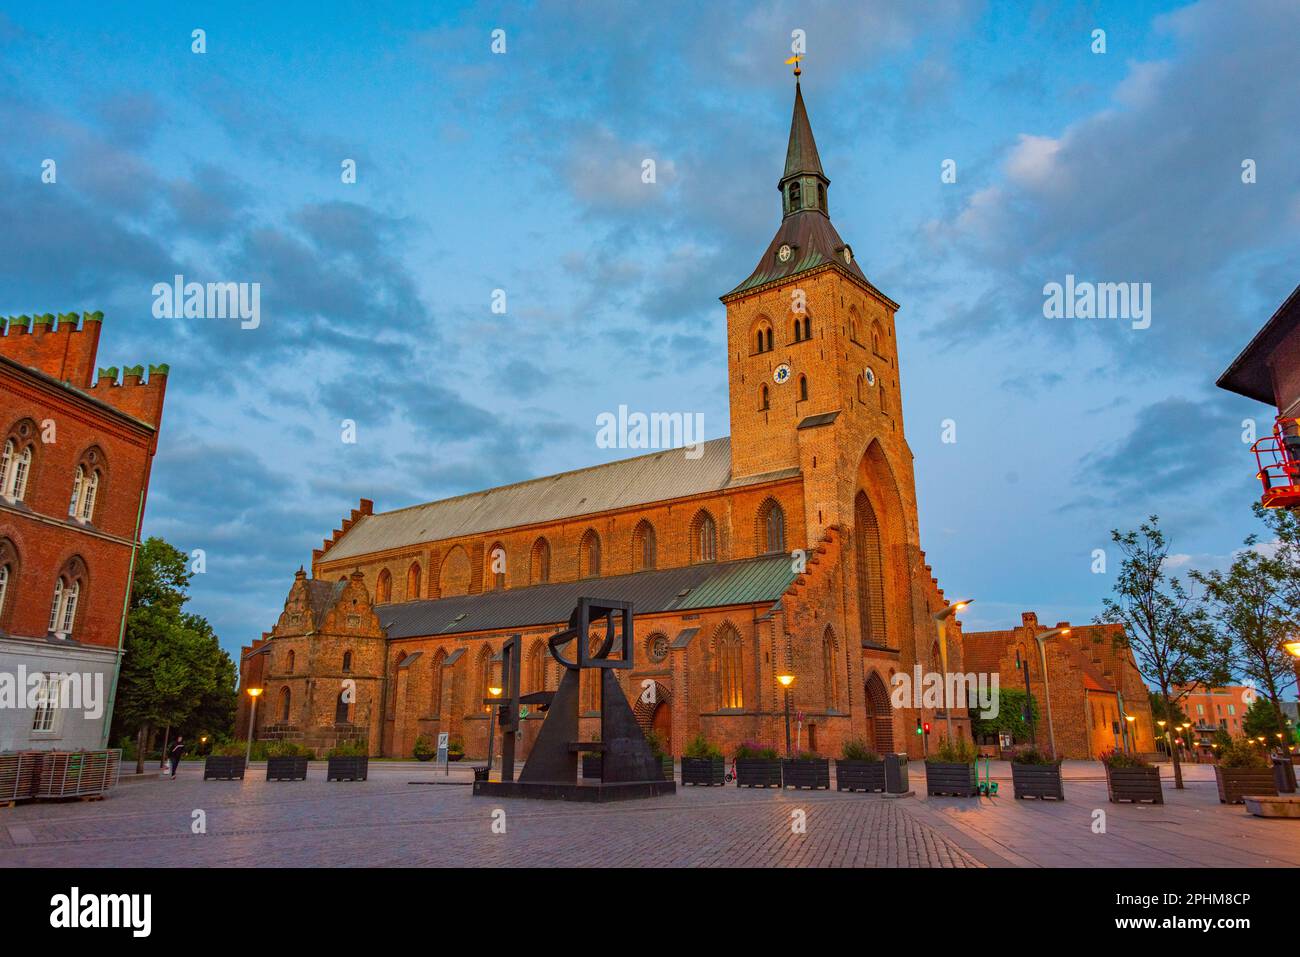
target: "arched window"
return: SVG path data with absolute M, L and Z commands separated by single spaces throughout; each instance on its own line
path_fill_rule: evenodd
M 601 549 L 599 535 L 592 529 L 588 529 L 582 536 L 579 547 L 579 578 L 591 578 L 600 576 L 601 560 Z
M 68 561 L 56 579 L 48 630 L 52 633 L 68 638 L 73 634 L 77 619 L 77 612 L 83 589 L 84 565 L 79 557 L 74 557 Z
M 440 718 L 442 714 L 442 704 L 444 673 L 446 654 L 444 650 L 440 649 L 431 661 L 431 696 L 430 707 L 431 717 Z
M 824 212 L 828 213 L 828 210 L 825 185 L 819 182 L 818 185 L 818 207 Z
M 412 600 L 421 598 L 421 586 L 422 572 L 420 564 L 418 561 L 412 563 L 408 569 L 406 588 L 406 600 Z
M 507 554 L 503 545 L 499 542 L 493 545 L 488 551 L 488 564 L 486 580 L 489 584 L 489 588 L 496 590 L 503 590 L 506 586 Z
M 806 315 L 800 317 L 796 316 L 793 325 L 793 338 L 795 342 L 805 341 L 811 338 L 811 332 L 810 317 Z
M 765 382 L 760 386 L 759 405 L 759 411 L 766 411 L 770 409 L 769 388 Z
M 858 586 L 859 623 L 862 640 L 878 646 L 887 646 L 886 623 L 884 608 L 884 566 L 880 531 L 875 512 L 864 491 L 858 491 L 855 501 L 856 558 Z
M 281 723 L 287 724 L 290 720 L 291 700 L 291 693 L 289 688 L 286 686 L 281 688 L 279 698 L 279 715 Z
M 20 445 L 17 441 L 11 439 L 5 443 L 3 455 L 4 468 L 0 476 L 0 494 L 13 501 L 22 501 L 25 495 L 33 458 L 33 448 L 31 444 Z
M 289 650 L 286 656 L 286 671 L 291 674 L 295 671 L 295 651 Z
M 484 703 L 480 705 L 485 714 L 491 711 L 492 705 L 486 703 L 486 699 L 492 697 L 489 688 L 498 687 L 495 683 L 496 677 L 496 667 L 492 659 L 491 649 L 485 646 L 480 652 L 478 660 L 478 680 L 477 685 L 480 692 L 479 697 Z
M 744 705 L 743 700 L 743 644 L 740 636 L 733 626 L 726 624 L 722 628 L 716 643 L 718 658 L 718 709 L 742 709 Z
M 879 399 L 879 407 L 881 412 L 888 413 L 887 402 L 887 390 L 882 380 L 877 387 Z
M 801 401 L 806 401 L 809 395 L 808 386 L 808 381 L 806 375 L 801 374 L 799 377 L 799 397 Z
M 811 339 L 811 321 L 810 316 L 805 315 L 802 320 L 803 339 L 807 340 Z
M 764 554 L 772 554 L 784 552 L 786 548 L 785 523 L 784 513 L 778 502 L 773 499 L 767 499 L 760 508 L 758 513 L 759 525 L 759 540 L 762 544 L 762 550 Z
M 884 359 L 883 344 L 883 329 L 878 322 L 873 321 L 871 332 L 871 342 L 873 352 Z
M 794 180 L 790 185 L 789 190 L 789 198 L 791 211 L 798 211 L 801 207 L 802 202 L 801 191 L 801 185 L 798 180 Z
M 85 480 L 84 469 L 79 465 L 74 474 L 74 481 L 72 493 L 68 511 L 68 515 L 73 518 L 77 517 L 80 503 L 83 484 Z
M 15 594 L 19 577 L 19 561 L 16 549 L 10 539 L 0 538 L 0 632 L 5 631 L 11 614 L 11 609 L 16 605 Z
M 642 520 L 635 527 L 633 537 L 633 567 L 635 571 L 654 569 L 656 565 L 656 536 L 653 526 L 646 520 Z
M 351 672 L 353 659 L 351 650 L 348 650 L 343 653 L 342 660 L 342 670 L 345 674 Z
M 528 693 L 546 690 L 545 685 L 546 678 L 545 674 L 547 650 L 542 641 L 538 640 L 534 642 L 530 650 L 524 680 L 525 687 Z
M 837 710 L 838 704 L 838 689 L 835 648 L 835 639 L 832 629 L 828 626 L 824 632 L 822 653 L 823 687 L 825 699 L 825 710 L 830 711 Z
M 387 569 L 382 569 L 379 574 L 376 582 L 375 595 L 375 604 L 387 603 L 391 601 L 391 575 Z
M 550 574 L 550 545 L 546 538 L 540 536 L 532 546 L 530 558 L 530 584 L 537 584 L 549 582 Z
M 764 353 L 773 350 L 773 331 L 770 322 L 763 316 L 755 325 L 754 330 L 755 353 Z
M 691 524 L 691 563 L 712 562 L 717 560 L 717 530 L 715 521 L 709 512 L 701 509 L 696 515 Z

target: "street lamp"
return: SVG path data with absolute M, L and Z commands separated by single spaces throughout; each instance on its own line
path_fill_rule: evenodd
M 1166 745 L 1167 751 L 1171 751 L 1172 747 L 1170 743 L 1168 730 L 1166 729 L 1167 721 L 1164 719 L 1158 719 L 1156 722 L 1160 729 L 1162 737 Z
M 791 758 L 791 737 L 790 704 L 789 690 L 795 679 L 793 675 L 788 673 L 775 676 L 777 680 L 782 686 L 784 690 L 785 729 L 786 745 L 786 752 L 787 758 Z
M 495 700 L 489 700 L 485 702 L 489 705 L 489 727 L 487 769 L 489 777 L 492 768 L 494 756 L 494 730 L 496 706 Z M 503 688 L 495 686 L 489 686 L 487 690 L 492 699 L 497 699 L 501 695 Z
M 1124 717 L 1126 722 L 1128 750 L 1132 751 L 1136 751 L 1135 744 L 1134 734 L 1135 728 L 1136 716 L 1125 714 Z
M 937 625 L 940 650 L 941 664 L 944 680 L 944 699 L 947 739 L 951 743 L 953 739 L 951 711 L 952 703 L 947 701 L 947 692 L 948 656 L 946 635 L 947 619 L 972 603 L 974 599 L 967 599 L 952 603 L 932 615 Z
M 246 764 L 251 763 L 251 749 L 255 731 L 255 721 L 257 701 L 264 689 L 259 687 L 249 687 L 247 692 L 251 699 L 251 707 L 249 729 L 249 735 L 247 744 L 246 759 Z
M 1051 629 L 1035 635 L 1040 655 L 1040 662 L 1042 670 L 1044 689 L 1044 696 L 1049 726 L 1049 739 L 1053 759 L 1057 756 L 1054 735 L 1054 725 L 1052 716 L 1045 645 L 1046 641 L 1061 635 L 1069 634 L 1071 629 L 1067 627 Z

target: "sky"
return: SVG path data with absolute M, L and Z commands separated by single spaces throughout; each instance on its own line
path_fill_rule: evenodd
M 1258 527 L 1249 509 L 1259 491 L 1243 422 L 1271 429 L 1269 408 L 1214 388 L 1214 381 L 1300 280 L 1299 4 L 1292 0 L 1085 3 L 875 2 L 852 3 L 204 4 L 0 3 L 0 15 L 0 315 L 103 310 L 99 366 L 168 362 L 172 369 L 144 531 L 207 557 L 189 608 L 209 618 L 232 654 L 275 623 L 294 573 L 363 496 L 386 510 L 636 454 L 597 446 L 596 416 L 619 408 L 703 413 L 706 438 L 728 433 L 725 313 L 717 298 L 748 276 L 781 220 L 778 192 L 794 91 L 787 58 L 795 30 L 806 38 L 803 91 L 830 187 L 831 218 L 872 282 L 895 301 L 905 430 L 915 458 L 922 547 L 948 597 L 973 597 L 966 629 L 1010 627 L 1029 609 L 1046 622 L 1091 620 L 1113 585 L 1117 554 L 1098 572 L 1093 551 L 1154 513 L 1172 537 L 1178 567 L 1218 567 Z M 260 283 L 260 322 L 155 317 L 153 287 L 179 273 L 193 281 Z M 1151 323 L 1044 316 L 1044 285 L 1078 281 L 1150 283 Z M 44 160 L 56 160 L 56 182 L 41 182 Z

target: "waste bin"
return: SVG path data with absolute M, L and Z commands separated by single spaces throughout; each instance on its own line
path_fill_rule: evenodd
M 884 756 L 886 780 L 886 789 L 888 793 L 902 794 L 910 790 L 908 779 L 908 759 L 906 753 L 889 753 Z
M 1295 793 L 1297 789 L 1297 782 L 1294 765 L 1290 759 L 1279 757 L 1272 760 L 1275 784 L 1279 794 L 1288 793 Z
M 474 779 L 476 782 L 481 781 L 485 782 L 489 780 L 489 769 L 485 766 L 483 767 L 477 767 L 473 768 Z

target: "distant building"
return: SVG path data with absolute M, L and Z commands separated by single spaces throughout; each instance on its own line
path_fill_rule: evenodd
M 1091 759 L 1108 750 L 1127 750 L 1145 754 L 1156 751 L 1153 719 L 1147 690 L 1130 650 L 1114 642 L 1123 627 L 1118 625 L 1072 625 L 1063 621 L 1053 627 L 1071 629 L 1044 642 L 1052 722 L 1058 755 L 1073 759 Z M 963 636 L 967 672 L 998 674 L 1001 689 L 1026 690 L 1025 668 L 1028 664 L 1028 687 L 1039 708 L 1034 730 L 1034 744 L 1047 751 L 1050 740 L 1042 664 L 1036 636 L 1050 629 L 1039 624 L 1035 612 L 1024 612 L 1021 626 L 1003 631 L 967 632 Z
M 0 672 L 33 680 L 17 690 L 34 689 L 34 703 L 24 694 L 18 708 L 0 708 L 0 750 L 24 748 L 99 748 L 106 743 L 120 662 L 126 607 L 167 383 L 167 366 L 151 367 L 147 382 L 141 366 L 126 368 L 119 385 L 117 368 L 95 370 L 102 314 L 70 315 L 0 318 Z M 95 707 L 88 696 L 102 694 Z
M 1202 685 L 1180 686 L 1177 691 L 1187 690 L 1187 694 L 1177 703 L 1192 725 L 1187 735 L 1188 745 L 1201 757 L 1210 757 L 1213 752 L 1213 736 L 1221 729 L 1234 738 L 1241 737 L 1245 732 L 1242 719 L 1258 695 L 1255 689 L 1243 686 L 1206 687 Z

